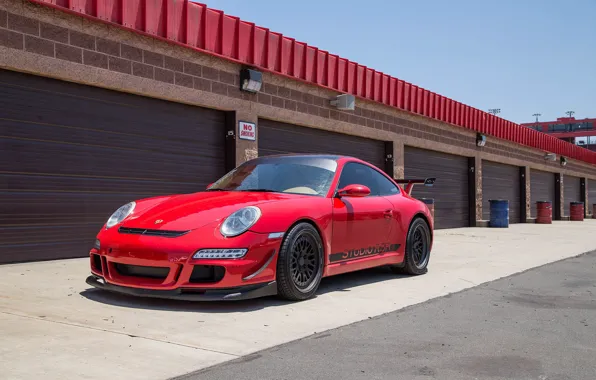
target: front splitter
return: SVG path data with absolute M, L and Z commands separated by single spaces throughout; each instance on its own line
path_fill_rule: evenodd
M 112 292 L 140 297 L 183 300 L 188 301 L 235 301 L 251 299 L 277 295 L 277 288 L 276 281 L 234 288 L 218 289 L 205 289 L 185 288 L 170 290 L 159 290 L 136 288 L 121 286 L 108 283 L 102 278 L 94 275 L 89 275 L 86 280 L 86 283 L 96 288 Z

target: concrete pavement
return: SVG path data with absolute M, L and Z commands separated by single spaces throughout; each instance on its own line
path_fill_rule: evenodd
M 180 377 L 175 380 L 256 379 L 264 380 L 339 379 L 343 380 L 404 379 L 425 379 L 462 380 L 485 379 L 547 380 L 596 379 L 596 252 L 544 266 L 452 295 L 436 299 L 399 311 L 309 337 L 192 374 Z
M 271 299 L 266 299 L 235 303 L 196 304 L 184 302 L 133 298 L 90 290 L 84 280 L 89 271 L 87 259 L 0 266 L 0 314 L 2 318 L 0 325 L 0 366 L 10 379 L 27 379 L 43 375 L 44 379 L 80 378 L 93 379 L 112 377 L 132 379 L 160 379 L 183 374 L 320 332 L 367 319 L 535 267 L 596 249 L 593 235 L 596 230 L 596 219 L 582 222 L 556 222 L 551 225 L 519 224 L 506 229 L 470 228 L 437 231 L 428 274 L 416 277 L 398 277 L 381 268 L 325 279 L 316 299 L 298 303 L 287 303 Z M 37 364 L 31 365 L 28 358 L 36 357 Z

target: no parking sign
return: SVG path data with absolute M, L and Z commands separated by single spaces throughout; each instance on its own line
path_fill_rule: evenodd
M 251 140 L 256 140 L 256 124 L 254 123 L 239 121 L 239 132 L 238 134 L 240 139 Z

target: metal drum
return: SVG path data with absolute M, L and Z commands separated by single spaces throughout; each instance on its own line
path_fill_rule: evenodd
M 584 203 L 582 202 L 571 202 L 570 205 L 570 220 L 573 221 L 583 221 L 584 219 Z
M 490 206 L 490 227 L 503 228 L 509 228 L 509 204 L 508 200 L 489 200 Z
M 537 212 L 536 223 L 543 224 L 552 224 L 552 202 L 548 201 L 537 201 Z

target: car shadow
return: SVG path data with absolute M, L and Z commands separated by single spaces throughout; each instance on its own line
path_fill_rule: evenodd
M 89 288 L 80 292 L 80 295 L 91 301 L 124 308 L 185 312 L 222 313 L 248 312 L 268 308 L 274 308 L 295 303 L 291 301 L 286 301 L 273 296 L 249 300 L 231 301 L 213 301 L 203 302 L 139 297 L 106 291 L 94 288 Z M 385 267 L 378 267 L 329 277 L 323 279 L 315 297 L 336 292 L 347 292 L 361 286 L 409 276 L 395 274 Z
M 410 276 L 394 274 L 388 267 L 374 267 L 376 268 L 367 269 L 333 276 L 323 279 L 316 295 L 321 295 L 336 292 L 348 292 L 358 287 L 371 284 L 399 278 L 405 278 Z

